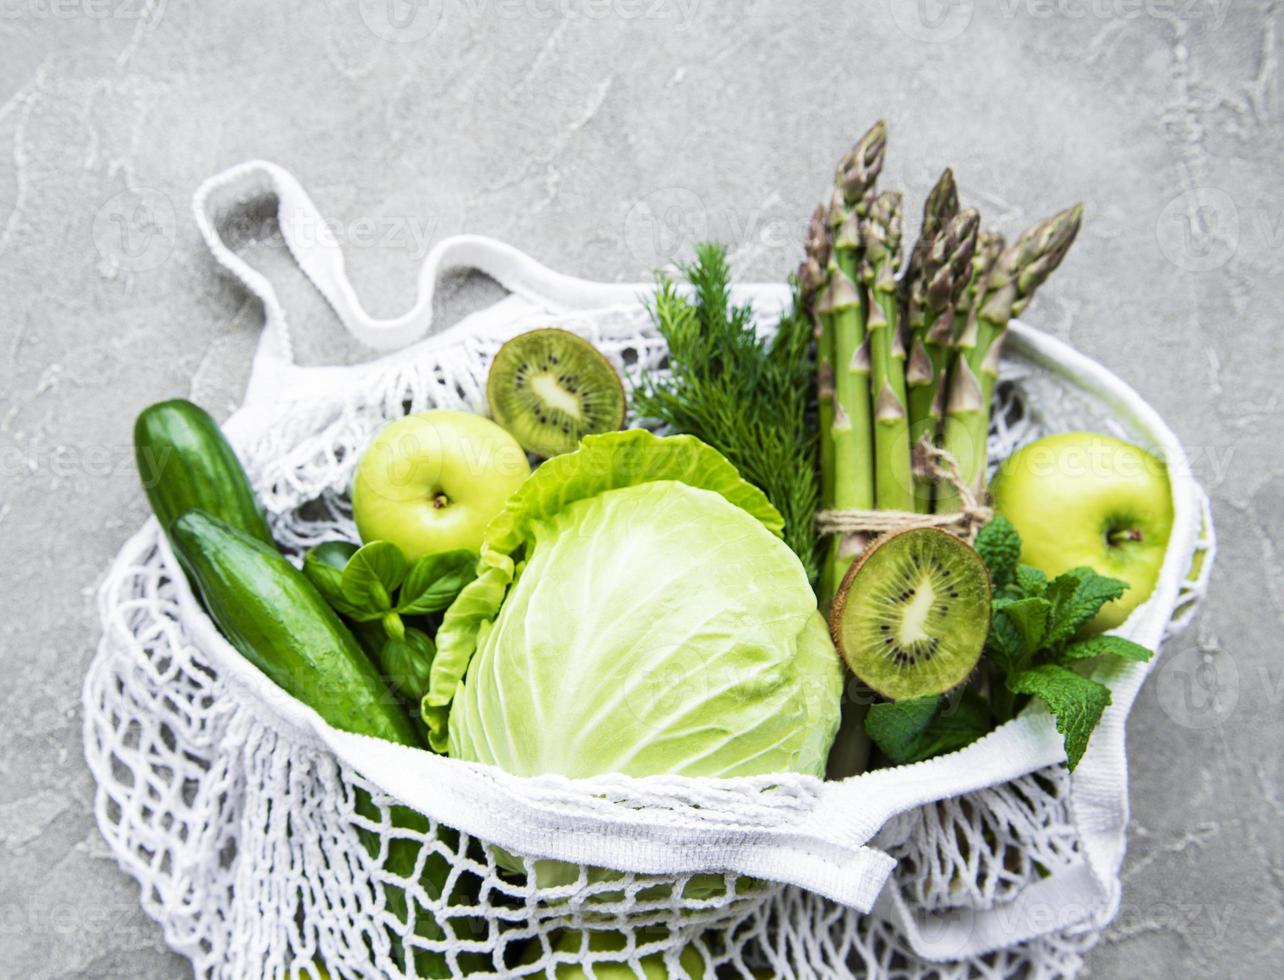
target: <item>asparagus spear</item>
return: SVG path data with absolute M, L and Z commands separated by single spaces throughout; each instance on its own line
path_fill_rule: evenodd
M 875 200 L 861 226 L 864 250 L 863 279 L 868 292 L 870 312 L 868 322 L 869 346 L 874 396 L 875 499 L 878 509 L 909 511 L 913 508 L 906 386 L 904 367 L 905 349 L 900 327 L 900 312 L 896 279 L 901 253 L 901 194 L 886 191 Z
M 868 211 L 873 199 L 873 188 L 882 167 L 886 143 L 886 124 L 880 119 L 856 144 L 838 165 L 830 214 L 834 238 L 834 258 L 831 266 L 829 305 L 833 309 L 834 365 L 836 371 L 834 420 L 827 434 L 836 441 L 834 507 L 841 509 L 872 509 L 874 505 L 873 478 L 875 467 L 873 448 L 869 381 L 870 371 L 866 325 L 868 309 L 857 278 L 860 265 L 860 220 Z M 865 769 L 870 745 L 864 729 L 867 702 L 844 698 L 842 720 L 829 761 L 830 778 L 844 778 Z M 821 608 L 829 602 L 856 554 L 866 545 L 862 535 L 835 535 L 831 541 L 821 580 Z
M 938 406 L 938 393 L 943 385 L 952 331 L 953 309 L 968 283 L 979 218 L 975 210 L 969 209 L 958 214 L 940 229 L 913 279 L 908 279 L 908 329 L 911 345 L 906 375 L 911 447 L 917 446 L 924 437 L 934 441 L 941 416 Z M 915 509 L 922 514 L 931 511 L 932 481 L 915 475 L 914 484 Z
M 825 205 L 818 205 L 812 216 L 805 242 L 805 256 L 797 275 L 800 296 L 813 325 L 817 351 L 817 393 L 818 425 L 820 433 L 821 508 L 832 507 L 833 487 L 833 448 L 829 434 L 833 416 L 833 401 L 832 330 L 829 311 L 823 305 L 826 283 L 826 267 L 830 259 L 831 249 Z
M 886 147 L 886 122 L 880 119 L 863 135 L 840 162 L 836 172 L 835 185 L 847 207 L 853 208 L 859 205 L 872 189 L 882 169 Z
M 913 285 L 921 279 L 924 266 L 941 232 L 959 211 L 958 193 L 952 169 L 946 167 L 924 202 L 922 225 L 919 236 L 911 252 L 906 269 L 906 275 L 902 281 L 904 305 L 908 311 L 912 298 Z
M 831 446 L 833 471 L 832 507 L 843 510 L 870 509 L 874 506 L 873 476 L 874 468 L 868 359 L 862 356 L 866 330 L 866 309 L 856 279 L 860 261 L 859 219 L 868 210 L 872 189 L 882 168 L 886 139 L 885 124 L 880 120 L 862 137 L 838 165 L 829 219 L 834 241 L 827 292 L 823 302 L 830 315 L 834 379 L 832 416 L 828 429 L 821 429 Z M 822 574 L 821 603 L 830 599 L 863 541 L 837 534 L 832 540 Z
M 1083 205 L 1078 204 L 1031 227 L 1000 254 L 978 290 L 975 316 L 970 316 L 960 339 L 946 412 L 944 446 L 957 460 L 962 481 L 978 491 L 985 477 L 990 403 L 997 378 L 1002 344 L 1008 322 L 1028 306 L 1038 288 L 1062 262 L 1080 227 Z M 946 487 L 937 508 L 941 513 L 958 509 L 958 495 Z
M 948 409 L 947 401 L 959 360 L 976 345 L 976 319 L 989 274 L 1006 246 L 1004 236 L 988 229 L 979 233 L 971 262 L 971 272 L 962 294 L 954 303 L 950 322 L 939 320 L 929 329 L 928 338 L 929 345 L 939 348 L 947 362 L 944 383 L 938 387 L 934 412 L 944 420 Z

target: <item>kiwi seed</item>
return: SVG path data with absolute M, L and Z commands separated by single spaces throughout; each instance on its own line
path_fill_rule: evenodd
M 487 397 L 493 417 L 528 451 L 547 457 L 574 450 L 583 436 L 622 428 L 627 403 L 623 386 L 613 366 L 591 343 L 568 331 L 556 328 L 542 328 L 521 334 L 503 345 L 492 362 L 487 381 Z
M 991 585 L 985 565 L 974 549 L 954 536 L 935 528 L 916 528 L 893 533 L 874 543 L 850 568 L 836 595 L 829 618 L 833 640 L 853 673 L 874 691 L 895 701 L 943 693 L 961 684 L 976 668 L 990 627 Z

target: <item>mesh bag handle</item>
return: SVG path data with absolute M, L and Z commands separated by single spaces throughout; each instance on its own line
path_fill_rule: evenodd
M 219 233 L 220 206 L 235 207 L 256 196 L 271 195 L 277 197 L 279 229 L 291 254 L 310 281 L 327 300 L 348 332 L 371 350 L 385 352 L 401 349 L 423 338 L 431 330 L 435 287 L 442 274 L 452 270 L 478 270 L 495 280 L 510 293 L 536 303 L 568 309 L 583 309 L 635 302 L 642 285 L 600 283 L 560 274 L 504 242 L 481 235 L 455 235 L 439 241 L 429 252 L 419 270 L 416 299 L 410 309 L 395 318 L 376 318 L 365 310 L 348 276 L 342 248 L 314 203 L 294 176 L 274 162 L 255 160 L 239 164 L 206 180 L 194 194 L 193 207 L 196 223 L 215 260 L 263 302 L 265 313 L 262 348 L 266 355 L 284 363 L 294 363 L 291 330 L 284 310 L 270 281 L 233 251 Z

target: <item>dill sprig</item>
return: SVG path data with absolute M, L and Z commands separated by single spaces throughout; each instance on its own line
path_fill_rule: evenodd
M 784 518 L 784 540 L 799 557 L 813 583 L 818 574 L 817 541 L 813 525 L 819 494 L 816 466 L 817 435 L 811 414 L 813 397 L 812 328 L 798 303 L 782 316 L 773 339 L 765 339 L 756 332 L 752 307 L 731 305 L 730 272 L 723 246 L 704 242 L 696 247 L 696 261 L 680 269 L 692 288 L 689 298 L 668 276 L 660 273 L 649 312 L 668 347 L 668 374 L 645 374 L 634 393 L 634 412 L 640 417 L 655 420 L 678 432 L 691 434 L 722 452 L 747 480 L 760 487 Z

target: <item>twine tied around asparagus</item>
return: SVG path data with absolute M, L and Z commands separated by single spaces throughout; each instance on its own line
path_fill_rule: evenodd
M 957 460 L 951 453 L 934 445 L 925 437 L 914 449 L 913 467 L 916 475 L 947 483 L 957 491 L 960 508 L 957 512 L 944 514 L 927 514 L 890 510 L 820 510 L 815 517 L 816 530 L 822 534 L 871 534 L 876 535 L 913 528 L 936 528 L 951 532 L 971 544 L 980 528 L 993 518 L 994 512 L 961 476 Z

